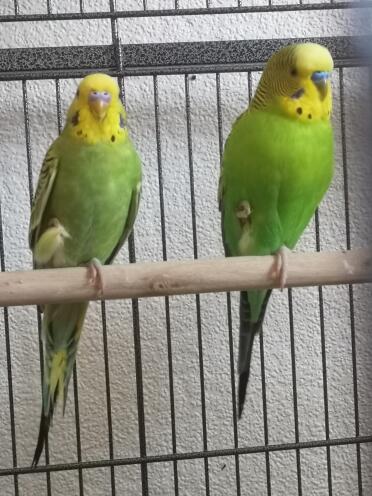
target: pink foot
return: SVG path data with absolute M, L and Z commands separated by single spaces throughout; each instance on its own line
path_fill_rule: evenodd
M 275 255 L 275 261 L 271 273 L 274 278 L 278 278 L 279 287 L 282 292 L 286 284 L 288 272 L 287 273 L 288 263 L 288 254 L 290 251 L 286 246 L 282 246 Z
M 88 265 L 88 269 L 89 283 L 92 284 L 97 291 L 99 296 L 103 295 L 104 289 L 104 281 L 102 271 L 102 265 L 98 259 L 95 258 L 91 260 L 91 261 Z

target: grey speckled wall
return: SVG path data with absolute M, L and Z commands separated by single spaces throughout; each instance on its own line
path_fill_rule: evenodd
M 119 20 L 119 30 L 123 43 L 267 38 L 359 34 L 363 27 L 357 17 L 341 10 L 315 12 Z M 168 259 L 193 258 L 184 85 L 184 76 L 163 76 L 158 78 L 161 140 Z M 30 212 L 21 82 L 0 83 L 0 168 L 6 270 L 31 268 L 31 258 L 26 239 Z M 222 255 L 219 214 L 216 199 L 219 170 L 219 155 L 216 104 L 216 76 L 199 74 L 190 84 L 191 112 L 199 257 Z M 177 448 L 179 452 L 203 450 L 195 296 L 171 297 L 170 312 L 173 359 Z M 144 175 L 143 196 L 135 233 L 138 261 L 162 259 L 154 107 L 153 82 L 151 77 L 127 78 L 126 96 L 131 134 L 143 158 Z M 139 456 L 139 450 L 131 304 L 125 300 L 106 304 L 114 457 Z M 325 420 L 318 289 L 294 289 L 293 294 L 299 425 L 300 441 L 325 439 Z M 139 304 L 141 330 L 147 449 L 149 455 L 170 453 L 172 449 L 167 346 L 164 299 L 142 299 Z M 230 369 L 225 294 L 201 295 L 201 307 L 208 442 L 208 449 L 233 447 Z M 37 436 L 40 401 L 40 379 L 36 308 L 8 309 L 18 465 L 30 464 Z M 330 438 L 355 436 L 349 294 L 346 286 L 323 288 L 327 366 Z M 78 382 L 82 460 L 108 459 L 109 454 L 105 376 L 100 304 L 91 304 L 78 356 Z M 287 290 L 275 293 L 270 304 L 264 332 L 269 443 L 295 441 Z M 362 117 L 368 76 L 365 68 L 344 69 L 346 125 L 346 152 L 349 177 L 351 240 L 353 247 L 366 245 L 372 238 L 371 228 L 365 224 L 371 213 L 368 205 L 370 164 L 361 138 L 366 128 Z M 0 25 L 0 48 L 13 47 L 104 44 L 112 43 L 109 20 Z M 354 287 L 354 308 L 361 436 L 372 434 L 371 304 L 371 286 Z M 338 71 L 333 76 L 335 95 L 334 122 L 336 142 L 336 175 L 320 211 L 321 249 L 342 249 L 346 244 Z M 54 81 L 28 81 L 33 180 L 35 184 L 45 150 L 57 133 Z M 259 341 L 255 345 L 247 406 L 239 427 L 239 446 L 263 445 L 264 441 Z M 72 386 L 64 419 L 58 411 L 50 437 L 50 463 L 76 462 L 76 432 Z M 12 466 L 7 363 L 5 347 L 5 318 L 0 318 L 0 469 Z M 341 496 L 358 495 L 356 448 L 352 445 L 331 448 L 333 495 Z M 301 451 L 301 471 L 304 496 L 328 495 L 326 448 L 314 448 Z M 247 74 L 221 74 L 223 132 L 226 137 L 232 122 L 247 103 Z M 274 496 L 297 495 L 296 452 L 270 453 L 271 489 Z M 265 454 L 240 456 L 242 495 L 249 496 L 267 495 Z M 210 495 L 233 496 L 236 492 L 234 457 L 210 459 Z M 204 464 L 202 459 L 178 462 L 180 496 L 205 495 Z M 174 495 L 172 463 L 149 464 L 149 494 L 153 496 Z M 133 465 L 115 468 L 116 495 L 141 495 L 140 467 Z M 111 495 L 110 469 L 103 468 L 83 471 L 84 495 L 91 496 Z M 51 473 L 52 494 L 56 496 L 79 495 L 78 471 Z M 19 494 L 25 496 L 46 495 L 46 476 L 41 474 L 19 476 Z M 361 447 L 364 494 L 372 494 L 372 446 L 367 444 Z M 20 13 L 46 12 L 45 2 L 40 0 L 19 0 Z M 63 113 L 75 91 L 76 81 L 61 80 Z M 311 251 L 315 249 L 314 225 L 310 224 L 297 249 Z M 14 485 L 12 477 L 1 477 L 0 496 L 14 495 Z M 52 10 L 78 10 L 78 1 L 52 2 Z M 108 1 L 85 0 L 87 10 L 108 9 Z M 139 0 L 118 0 L 118 9 L 141 8 Z M 148 8 L 173 7 L 172 0 L 148 0 Z M 1 0 L 0 14 L 12 13 L 13 0 Z M 180 0 L 180 6 L 204 7 L 204 0 Z M 234 338 L 237 342 L 237 297 L 233 295 Z M 214 0 L 213 6 L 229 6 L 234 0 Z M 128 261 L 125 247 L 117 258 L 120 263 Z

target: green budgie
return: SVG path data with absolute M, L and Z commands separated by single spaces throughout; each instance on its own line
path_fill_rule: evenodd
M 104 74 L 92 74 L 82 80 L 68 112 L 65 127 L 48 151 L 42 166 L 31 214 L 29 240 L 36 268 L 47 268 L 87 265 L 91 276 L 90 280 L 98 290 L 103 291 L 101 264 L 110 264 L 131 232 L 138 209 L 141 187 L 141 169 L 140 160 L 128 134 L 125 111 L 119 97 L 119 87 L 115 80 Z M 46 440 L 57 399 L 61 400 L 64 409 L 66 404 L 67 392 L 88 303 L 46 305 L 43 310 L 42 332 L 44 351 L 44 371 L 42 397 L 42 409 L 39 436 L 32 466 L 37 465 Z
M 290 45 L 281 49 L 268 60 L 256 92 L 248 108 L 235 122 L 225 145 L 219 189 L 219 201 L 222 219 L 222 229 L 226 256 L 261 255 L 276 254 L 276 260 L 273 275 L 279 278 L 278 284 L 283 290 L 286 280 L 286 252 L 294 247 L 308 224 L 329 186 L 333 175 L 333 134 L 330 120 L 332 101 L 330 77 L 333 66 L 332 57 L 325 47 L 311 43 Z M 238 369 L 239 376 L 238 413 L 241 418 L 248 383 L 252 348 L 255 334 L 261 331 L 264 316 L 271 290 L 250 290 L 240 293 L 240 335 Z

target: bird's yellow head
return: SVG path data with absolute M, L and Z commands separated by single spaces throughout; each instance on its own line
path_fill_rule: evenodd
M 78 139 L 90 144 L 101 142 L 109 142 L 114 143 L 122 141 L 127 138 L 127 132 L 125 124 L 126 117 L 124 109 L 119 96 L 119 88 L 117 83 L 114 79 L 107 75 L 102 73 L 87 75 L 80 83 L 76 92 L 75 97 L 68 111 L 67 117 L 66 128 L 68 133 Z
M 305 43 L 286 46 L 271 56 L 267 63 L 258 86 L 256 93 L 250 105 L 250 109 L 267 109 L 271 111 L 276 111 L 289 117 L 304 122 L 310 122 L 320 120 L 329 120 L 331 112 L 332 100 L 330 79 L 333 68 L 333 60 L 328 50 L 323 46 L 313 43 Z

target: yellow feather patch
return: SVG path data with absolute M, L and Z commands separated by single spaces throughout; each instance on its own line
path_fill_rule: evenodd
M 254 97 L 251 102 L 249 110 L 266 110 L 282 114 L 298 121 L 306 123 L 322 120 L 329 120 L 332 108 L 332 95 L 330 79 L 326 80 L 322 88 L 317 87 L 312 79 L 314 72 L 325 72 L 329 74 L 333 71 L 333 61 L 330 53 L 325 47 L 314 43 L 304 43 L 288 45 L 272 55 L 266 65 Z
M 289 96 L 280 96 L 277 101 L 280 109 L 288 116 L 301 122 L 308 123 L 321 120 L 329 120 L 330 118 L 332 107 L 332 95 L 329 81 L 325 89 L 326 93 L 323 99 L 319 98 L 319 92 L 315 86 L 309 78 L 302 78 L 299 83 L 300 87 L 304 89 L 304 95 L 297 99 L 295 99 Z
M 324 71 L 331 72 L 334 67 L 333 60 L 327 48 L 321 45 L 314 43 L 303 43 L 295 45 L 294 52 L 296 68 L 300 74 L 305 76 L 315 71 Z
M 95 144 L 99 142 L 112 143 L 113 145 L 124 142 L 128 139 L 128 131 L 124 124 L 126 119 L 126 113 L 119 96 L 119 88 L 117 82 L 108 75 L 99 73 L 86 76 L 81 82 L 76 93 L 76 95 L 68 111 L 65 131 L 73 138 L 88 144 Z M 102 92 L 106 92 L 110 94 L 111 100 L 108 105 L 106 115 L 101 121 L 92 113 L 89 104 L 89 96 L 92 91 Z
M 58 261 L 63 263 L 63 255 L 64 239 L 70 237 L 69 233 L 65 229 L 56 219 L 52 226 L 47 229 L 40 237 L 37 242 L 34 249 L 34 258 L 37 265 L 42 266 L 47 264 L 55 258 L 58 258 Z

